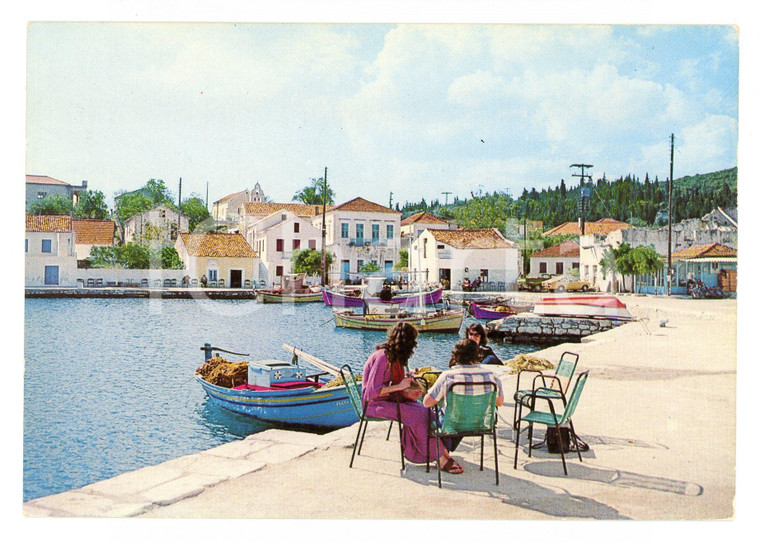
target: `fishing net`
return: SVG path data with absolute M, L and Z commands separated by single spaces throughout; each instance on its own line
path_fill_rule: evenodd
M 343 377 L 339 375 L 326 383 L 319 389 L 322 389 L 336 387 L 344 385 Z M 362 375 L 356 375 L 355 377 L 357 382 L 360 382 L 362 379 Z
M 200 375 L 204 380 L 212 384 L 222 387 L 230 388 L 247 383 L 248 371 L 248 362 L 230 362 L 220 357 L 212 357 L 211 359 L 196 369 L 196 374 Z
M 527 354 L 520 354 L 505 363 L 511 370 L 510 374 L 516 374 L 522 370 L 528 369 L 541 371 L 555 368 L 553 363 L 545 359 Z

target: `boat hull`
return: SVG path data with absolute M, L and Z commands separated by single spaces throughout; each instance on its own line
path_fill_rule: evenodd
M 476 319 L 483 320 L 494 320 L 506 317 L 516 313 L 514 310 L 502 311 L 496 310 L 473 302 L 470 306 L 473 315 Z
M 259 292 L 259 298 L 262 303 L 309 303 L 322 301 L 322 293 L 320 292 L 315 293 L 293 294 L 283 294 L 263 292 Z
M 289 390 L 256 391 L 231 389 L 217 386 L 206 381 L 196 374 L 197 379 L 210 399 L 225 409 L 269 423 L 299 427 L 330 428 L 347 427 L 359 421 L 351 405 L 345 386 L 333 387 L 321 390 L 312 388 Z
M 363 307 L 365 300 L 361 297 L 353 297 L 337 292 L 332 291 L 325 288 L 322 292 L 322 298 L 326 306 L 345 307 Z M 410 294 L 406 295 L 399 295 L 388 301 L 382 300 L 378 297 L 367 298 L 369 302 L 406 306 L 415 306 L 420 304 L 420 294 Z M 426 305 L 433 305 L 439 303 L 442 296 L 443 290 L 439 288 L 434 290 L 426 292 L 422 294 L 423 302 Z
M 407 322 L 415 326 L 419 332 L 454 333 L 458 333 L 464 318 L 465 310 L 453 311 L 443 314 L 430 317 L 426 316 L 392 317 L 380 315 L 365 315 L 355 314 L 348 310 L 334 310 L 335 323 L 337 327 L 352 329 L 382 331 L 386 331 L 400 322 Z
M 616 320 L 634 320 L 624 304 L 616 296 L 610 295 L 565 295 L 563 296 L 548 296 L 536 303 L 533 312 L 541 316 L 557 316 L 591 318 L 604 318 Z

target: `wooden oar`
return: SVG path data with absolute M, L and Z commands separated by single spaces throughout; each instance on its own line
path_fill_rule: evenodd
M 286 350 L 308 362 L 320 369 L 335 376 L 340 376 L 340 370 L 336 367 L 316 357 L 293 346 L 283 343 L 282 347 Z

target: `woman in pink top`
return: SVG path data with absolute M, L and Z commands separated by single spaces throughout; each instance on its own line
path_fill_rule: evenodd
M 388 331 L 386 341 L 376 347 L 376 351 L 369 356 L 363 372 L 362 393 L 362 402 L 367 405 L 366 416 L 397 420 L 396 400 L 400 402 L 400 414 L 403 425 L 402 438 L 405 458 L 414 463 L 426 463 L 428 446 L 433 454 L 436 449 L 435 438 L 429 438 L 427 429 L 429 409 L 423 406 L 406 392 L 412 384 L 413 378 L 406 376 L 406 367 L 416 345 L 417 331 L 410 323 L 400 322 Z M 446 448 L 438 459 L 442 469 L 447 472 L 457 474 L 462 472 L 462 467 L 451 458 Z

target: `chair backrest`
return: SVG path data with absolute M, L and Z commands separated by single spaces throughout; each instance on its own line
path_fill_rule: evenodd
M 571 395 L 569 396 L 568 403 L 563 414 L 562 419 L 559 423 L 561 424 L 571 418 L 576 408 L 587 379 L 589 371 L 585 371 L 578 376 L 578 377 L 573 388 Z
M 342 377 L 352 406 L 358 418 L 361 419 L 363 411 L 360 394 L 355 376 L 350 366 L 346 364 L 339 369 Z
M 440 432 L 449 434 L 487 432 L 493 430 L 496 419 L 496 412 L 497 386 L 492 382 L 477 382 L 473 383 L 457 382 L 452 385 L 446 396 L 446 408 L 443 426 Z M 472 394 L 477 388 L 482 388 L 476 396 Z
M 564 387 L 565 391 L 566 391 L 573 376 L 576 369 L 579 357 L 578 354 L 570 352 L 563 352 L 555 370 L 555 376 L 566 380 Z M 555 386 L 556 381 L 553 380 L 551 388 Z

